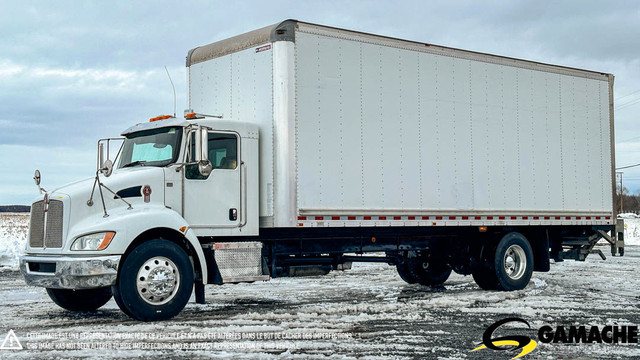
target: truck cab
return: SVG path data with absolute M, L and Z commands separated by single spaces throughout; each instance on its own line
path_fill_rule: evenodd
M 142 320 L 155 320 L 174 316 L 183 308 L 190 296 L 194 282 L 201 287 L 209 281 L 208 265 L 215 261 L 206 259 L 200 239 L 258 235 L 258 148 L 259 134 L 256 126 L 246 123 L 208 118 L 191 113 L 184 119 L 166 116 L 132 126 L 120 134 L 124 137 L 115 160 L 109 159 L 104 145 L 114 146 L 114 138 L 99 141 L 99 165 L 95 176 L 46 192 L 33 203 L 28 245 L 19 265 L 27 284 L 45 287 L 52 300 L 64 308 L 72 310 L 94 310 L 108 301 L 113 294 L 124 312 Z M 235 275 L 235 281 L 252 281 L 265 278 L 261 272 Z M 254 245 L 248 254 L 261 270 L 260 247 Z M 216 275 L 222 280 L 218 269 Z

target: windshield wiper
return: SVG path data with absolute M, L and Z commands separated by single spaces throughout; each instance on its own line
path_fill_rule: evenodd
M 139 160 L 123 165 L 122 168 L 130 167 L 138 165 L 143 165 L 143 167 L 146 163 L 147 162 L 142 160 Z

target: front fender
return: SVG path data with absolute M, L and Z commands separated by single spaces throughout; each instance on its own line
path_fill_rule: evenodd
M 207 284 L 207 265 L 202 247 L 197 237 L 186 221 L 174 211 L 162 206 L 150 206 L 145 208 L 137 208 L 115 212 L 110 212 L 109 216 L 98 221 L 93 221 L 89 223 L 79 224 L 71 229 L 73 233 L 70 237 L 76 238 L 81 235 L 106 231 L 112 231 L 117 232 L 111 243 L 105 250 L 97 252 L 85 252 L 73 251 L 72 253 L 91 255 L 97 254 L 120 255 L 125 253 L 133 241 L 146 231 L 159 228 L 168 228 L 184 235 L 191 246 L 195 251 L 199 261 L 203 283 Z

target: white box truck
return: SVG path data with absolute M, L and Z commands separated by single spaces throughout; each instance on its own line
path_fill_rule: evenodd
M 134 318 L 147 321 L 171 318 L 181 311 L 195 288 L 196 302 L 205 302 L 204 285 L 268 280 L 275 277 L 315 275 L 348 268 L 355 261 L 383 262 L 396 266 L 402 280 L 429 286 L 443 284 L 452 272 L 471 276 L 483 289 L 516 290 L 526 287 L 534 271 L 549 271 L 551 260 L 584 260 L 589 253 L 603 253 L 593 247 L 600 238 L 610 242 L 612 254 L 623 253 L 614 210 L 613 75 L 539 63 L 287 20 L 281 23 L 193 49 L 187 55 L 189 108 L 183 119 L 165 115 L 126 129 L 120 148 L 112 138 L 98 141 L 98 169 L 95 177 L 43 193 L 32 206 L 29 242 L 20 267 L 28 284 L 45 287 L 55 303 L 69 310 L 95 310 L 113 297 L 122 310 Z M 120 149 L 112 162 L 109 149 Z

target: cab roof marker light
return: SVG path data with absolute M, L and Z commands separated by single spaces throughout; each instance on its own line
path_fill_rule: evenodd
M 186 113 L 185 111 L 185 116 L 184 116 L 186 120 L 203 119 L 208 115 L 199 114 L 194 112 L 190 112 Z
M 149 122 L 152 122 L 167 119 L 174 117 L 171 115 L 164 115 L 155 117 L 149 119 Z

